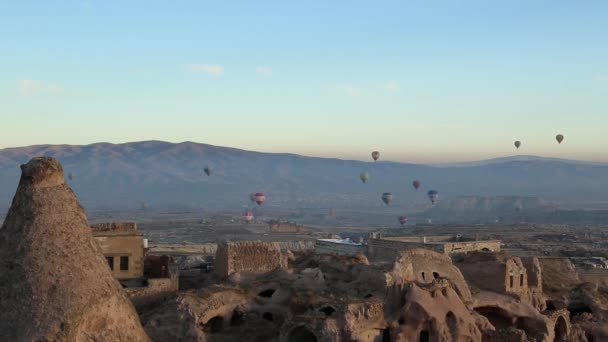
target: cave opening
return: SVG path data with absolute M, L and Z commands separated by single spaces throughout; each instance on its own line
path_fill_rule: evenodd
M 458 340 L 459 331 L 458 322 L 458 321 L 456 317 L 452 311 L 450 311 L 446 314 L 445 321 L 448 327 L 453 340 L 455 341 Z
M 321 308 L 319 311 L 324 313 L 327 316 L 331 316 L 336 310 L 330 306 L 328 306 Z
M 274 295 L 275 291 L 274 289 L 268 289 L 263 291 L 258 294 L 259 297 L 267 298 L 271 298 Z
M 267 312 L 263 314 L 262 318 L 266 320 L 271 321 L 271 322 L 274 321 L 274 317 L 272 313 Z
M 434 279 L 438 279 L 439 278 L 439 274 L 440 273 L 436 272 L 431 273 L 433 274 Z
M 383 329 L 382 332 L 382 342 L 391 342 L 390 332 L 389 329 Z
M 430 335 L 428 330 L 422 330 L 420 333 L 419 338 L 419 342 L 430 342 Z
M 497 307 L 490 306 L 475 308 L 475 311 L 481 315 L 487 318 L 493 326 L 497 329 L 504 329 L 508 328 L 512 326 L 512 320 L 510 316 L 503 310 Z
M 222 316 L 216 316 L 212 318 L 204 325 L 203 331 L 210 333 L 217 333 L 223 331 L 224 327 L 224 320 Z
M 316 336 L 305 326 L 300 326 L 295 328 L 289 333 L 287 337 L 287 341 L 292 342 L 318 342 L 318 340 Z
M 244 313 L 240 311 L 235 309 L 233 312 L 230 322 L 230 326 L 241 326 L 245 323 L 244 314 Z
M 559 316 L 555 324 L 554 330 L 555 336 L 555 342 L 566 342 L 568 337 L 567 324 L 565 320 L 562 316 Z

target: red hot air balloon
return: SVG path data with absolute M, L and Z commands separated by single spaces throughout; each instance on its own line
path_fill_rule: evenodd
M 412 184 L 413 184 L 413 186 L 417 191 L 420 188 L 421 184 L 422 183 L 418 180 L 414 180 Z
M 399 217 L 399 221 L 402 226 L 403 226 L 408 222 L 408 218 L 404 216 L 400 216 L 402 217 Z
M 266 199 L 266 197 L 264 193 L 259 192 L 254 194 L 254 200 L 258 205 L 262 205 Z
M 244 219 L 247 224 L 251 223 L 253 221 L 254 217 L 253 213 L 250 211 L 248 211 L 244 213 L 243 216 Z

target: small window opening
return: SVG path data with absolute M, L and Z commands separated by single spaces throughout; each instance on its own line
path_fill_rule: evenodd
M 520 276 L 520 287 L 523 287 L 524 285 L 524 277 L 522 273 Z
M 425 276 L 425 272 L 421 272 L 422 278 L 424 280 L 426 280 Z
M 337 311 L 333 308 L 329 306 L 328 306 L 320 309 L 319 311 L 324 313 L 326 316 L 330 316 Z
M 430 342 L 430 338 L 429 331 L 425 330 L 422 330 L 420 333 L 420 335 L 419 342 Z
M 267 320 L 272 322 L 274 319 L 273 314 L 271 313 L 265 312 L 267 313 L 264 313 L 262 317 L 263 317 L 263 319 Z
M 363 297 L 367 299 L 374 297 L 373 296 L 372 294 L 368 294 Z
M 108 257 L 106 257 L 106 259 L 111 270 L 114 270 L 114 257 L 110 256 Z
M 271 298 L 275 292 L 275 290 L 273 289 L 268 289 L 263 291 L 258 294 L 259 297 L 267 298 Z
M 510 277 L 510 288 L 513 288 L 514 284 L 514 279 L 512 275 Z
M 433 276 L 436 280 L 437 279 L 439 278 L 439 274 L 437 272 L 433 272 Z
M 129 269 L 129 257 L 127 256 L 121 256 L 120 259 L 120 270 L 123 271 L 128 271 Z

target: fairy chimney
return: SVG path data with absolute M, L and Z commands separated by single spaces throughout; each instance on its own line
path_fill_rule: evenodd
M 22 174 L 12 205 L 0 230 L 0 336 L 8 341 L 150 341 L 143 329 L 133 306 L 111 274 L 104 257 L 94 241 L 84 212 L 72 190 L 65 184 L 62 166 L 53 158 L 42 157 L 36 158 L 21 166 Z

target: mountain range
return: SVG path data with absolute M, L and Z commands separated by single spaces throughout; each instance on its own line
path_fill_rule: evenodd
M 255 152 L 191 142 L 175 143 L 156 141 L 145 141 L 121 144 L 99 143 L 88 145 L 41 145 L 0 149 L 0 208 L 8 207 L 18 183 L 20 172 L 19 166 L 35 156 L 50 156 L 60 159 L 68 181 L 86 208 L 138 208 L 145 201 L 152 207 L 201 207 L 235 209 L 250 206 L 249 193 L 264 192 L 268 197 L 264 206 L 279 208 L 359 208 L 382 207 L 381 194 L 390 191 L 394 196 L 392 207 L 415 211 L 427 210 L 431 207 L 425 192 L 431 189 L 439 191 L 441 200 L 456 200 L 462 196 L 495 197 L 536 197 L 549 204 L 581 208 L 586 206 L 603 207 L 608 201 L 608 164 L 554 159 L 530 156 L 521 156 L 485 161 L 436 166 L 383 161 L 369 162 L 311 157 L 292 154 Z M 359 179 L 360 172 L 368 172 L 371 178 L 364 185 Z M 413 179 L 422 180 L 422 187 L 416 192 L 412 186 Z M 213 170 L 211 176 L 206 176 L 203 170 L 208 164 Z M 504 200 L 494 201 L 504 207 Z

